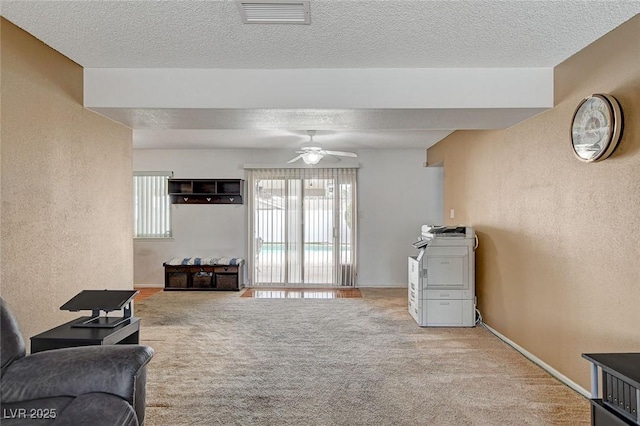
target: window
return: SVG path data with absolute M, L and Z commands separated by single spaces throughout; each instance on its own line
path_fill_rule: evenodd
M 155 239 L 168 238 L 172 238 L 171 221 L 171 208 L 170 199 L 168 193 L 168 178 L 172 176 L 173 172 L 134 172 L 133 182 L 134 202 L 134 238 Z

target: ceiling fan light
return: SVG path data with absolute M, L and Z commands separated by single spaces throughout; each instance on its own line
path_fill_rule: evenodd
M 319 153 L 314 151 L 310 151 L 303 154 L 302 153 L 302 158 L 306 165 L 314 165 L 318 163 L 322 158 L 322 154 Z

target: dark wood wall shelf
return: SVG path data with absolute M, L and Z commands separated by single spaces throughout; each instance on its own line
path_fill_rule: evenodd
M 172 204 L 244 204 L 244 180 L 240 179 L 169 179 L 169 193 Z

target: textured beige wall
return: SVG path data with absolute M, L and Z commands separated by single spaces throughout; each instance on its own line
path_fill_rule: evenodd
M 1 25 L 1 105 L 2 117 L 1 140 L 1 261 L 0 292 L 16 315 L 26 338 L 79 315 L 60 311 L 58 307 L 82 289 L 132 288 L 132 131 L 83 108 L 82 103 L 83 71 L 81 67 L 2 18 Z
M 477 279 L 479 306 L 486 323 L 589 390 L 588 363 L 580 357 L 585 352 L 640 351 L 640 212 L 640 14 L 555 68 L 556 107 L 507 130 L 456 132 L 428 150 L 429 164 L 444 161 L 445 218 L 453 208 L 457 217 L 447 222 L 474 225 L 477 229 L 481 243 L 477 255 Z M 613 156 L 601 163 L 585 164 L 575 159 L 570 144 L 570 124 L 575 108 L 583 97 L 599 92 L 612 94 L 620 100 L 625 116 L 625 127 L 622 141 Z

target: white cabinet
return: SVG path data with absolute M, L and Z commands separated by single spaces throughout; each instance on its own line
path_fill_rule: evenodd
M 426 316 L 426 325 L 431 326 L 474 326 L 475 321 L 473 317 L 474 305 L 472 300 L 468 300 L 441 299 L 439 300 L 426 300 L 425 306 Z
M 427 246 L 421 259 L 413 256 L 408 258 L 408 309 L 411 315 L 420 326 L 467 327 L 475 327 L 475 313 L 476 309 L 475 296 L 475 234 L 472 229 L 467 228 L 466 236 L 458 238 L 450 237 L 434 238 Z

